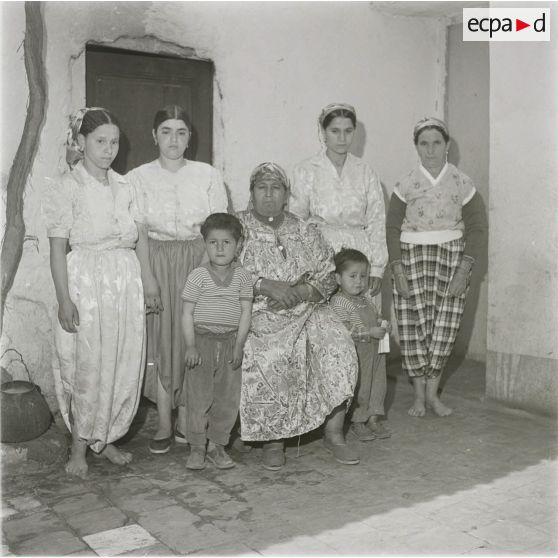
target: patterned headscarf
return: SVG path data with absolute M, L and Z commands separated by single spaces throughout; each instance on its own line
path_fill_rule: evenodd
M 272 179 L 281 183 L 287 191 L 289 188 L 289 180 L 284 170 L 277 164 L 270 162 L 264 162 L 256 167 L 253 171 L 250 177 L 250 190 L 251 192 L 258 181 L 266 179 Z
M 342 103 L 333 103 L 326 106 L 321 112 L 319 118 L 319 123 L 321 127 L 325 119 L 329 114 L 335 111 L 340 110 L 344 110 L 350 112 L 354 115 L 356 121 L 356 112 L 354 107 L 348 104 Z
M 86 107 L 77 110 L 70 116 L 70 120 L 66 135 L 66 145 L 67 153 L 66 158 L 71 167 L 75 165 L 79 160 L 83 158 L 83 151 L 79 145 L 78 141 L 78 137 L 84 117 L 89 111 L 96 110 L 106 111 L 105 109 L 100 107 Z
M 445 134 L 449 137 L 449 132 L 445 122 L 437 118 L 433 117 L 425 117 L 418 122 L 415 126 L 413 132 L 413 137 L 416 138 L 418 133 L 424 128 L 434 126 L 444 130 Z

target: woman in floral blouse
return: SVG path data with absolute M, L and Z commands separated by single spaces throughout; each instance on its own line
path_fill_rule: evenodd
M 189 272 L 199 265 L 205 250 L 199 227 L 210 213 L 227 211 L 228 199 L 220 173 L 210 165 L 185 159 L 184 154 L 192 135 L 185 111 L 177 105 L 168 105 L 155 114 L 152 133 L 154 142 L 159 147 L 159 158 L 132 170 L 126 177 L 134 188 L 139 209 L 140 231 L 139 243 L 149 243 L 149 257 L 143 277 L 148 315 L 147 331 L 148 335 L 147 366 L 144 394 L 158 405 L 158 428 L 149 446 L 151 453 L 160 454 L 170 451 L 172 436 L 178 443 L 185 443 L 186 421 L 184 382 L 184 366 L 185 344 L 181 329 L 182 301 L 180 295 Z M 173 434 L 171 415 L 176 406 L 178 410 L 177 425 Z
M 356 249 L 364 253 L 370 262 L 370 293 L 373 297 L 380 291 L 381 281 L 388 258 L 385 235 L 385 205 L 379 177 L 369 165 L 349 152 L 356 127 L 356 111 L 351 105 L 336 103 L 323 108 L 319 118 L 319 129 L 324 147 L 320 153 L 294 166 L 289 211 L 309 222 L 316 224 L 336 253 L 343 247 Z
M 415 399 L 408 412 L 410 416 L 423 417 L 428 407 L 436 416 L 448 416 L 453 411 L 439 400 L 438 391 L 441 375 L 454 346 L 464 309 L 472 267 L 479 256 L 486 230 L 486 221 L 482 201 L 470 178 L 446 160 L 450 139 L 446 123 L 436 118 L 431 117 L 420 120 L 414 128 L 413 139 L 421 163 L 397 183 L 391 198 L 387 224 L 388 246 L 394 286 L 393 293 L 404 369 L 413 381 Z

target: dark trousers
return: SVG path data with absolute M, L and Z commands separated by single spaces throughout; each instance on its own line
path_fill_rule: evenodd
M 233 351 L 237 331 L 225 334 L 196 333 L 196 345 L 201 357 L 201 364 L 191 369 L 186 369 L 186 381 L 188 426 L 186 436 L 191 445 L 205 445 L 207 439 L 217 444 L 226 445 L 238 414 L 240 400 L 241 378 L 241 367 L 233 370 L 230 363 L 232 359 Z
M 378 354 L 378 340 L 374 339 L 368 343 L 356 341 L 355 346 L 357 352 L 359 364 L 359 374 L 353 402 L 351 422 L 366 422 L 372 415 L 384 415 L 384 404 L 387 388 L 386 366 L 384 354 Z

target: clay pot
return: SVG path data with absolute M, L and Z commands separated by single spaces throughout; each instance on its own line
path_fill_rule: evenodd
M 18 380 L 2 383 L 0 387 L 1 433 L 0 441 L 9 443 L 22 442 L 34 439 L 42 434 L 49 428 L 52 418 L 48 406 L 37 385 L 31 382 Z

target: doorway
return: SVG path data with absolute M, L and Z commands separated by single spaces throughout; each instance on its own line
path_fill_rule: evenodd
M 212 164 L 213 77 L 214 69 L 212 62 L 110 48 L 87 44 L 86 51 L 86 106 L 98 106 L 106 108 L 115 114 L 121 125 L 120 150 L 112 166 L 117 172 L 124 174 L 137 166 L 157 158 L 158 153 L 151 134 L 153 119 L 156 111 L 168 104 L 177 104 L 184 108 L 191 119 L 192 135 L 185 157 Z

